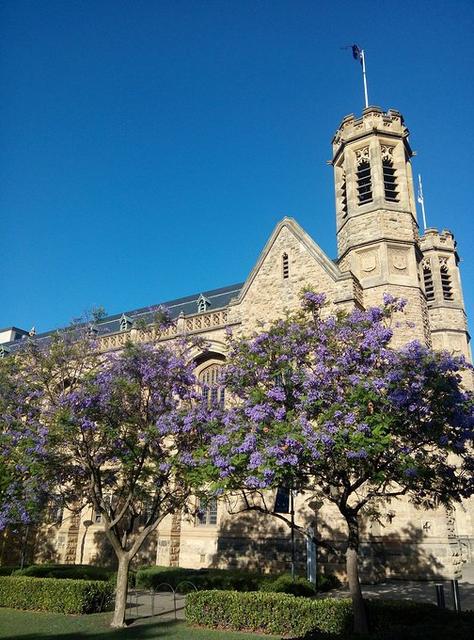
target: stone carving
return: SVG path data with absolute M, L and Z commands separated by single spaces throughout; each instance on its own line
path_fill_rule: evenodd
M 361 267 L 363 272 L 369 273 L 375 270 L 377 266 L 377 257 L 375 252 L 371 252 L 369 253 L 365 253 L 361 255 Z
M 392 263 L 396 270 L 402 271 L 407 269 L 407 256 L 405 251 L 394 251 L 392 254 Z
M 393 158 L 393 153 L 395 148 L 396 147 L 383 144 L 381 146 L 381 155 L 383 160 L 392 160 Z
M 364 161 L 369 161 L 370 159 L 370 155 L 369 146 L 367 146 L 363 148 L 355 151 L 357 164 L 359 164 Z

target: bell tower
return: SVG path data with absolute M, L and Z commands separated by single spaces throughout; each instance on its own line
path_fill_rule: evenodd
M 377 107 L 367 107 L 359 119 L 350 114 L 344 118 L 333 139 L 333 164 L 335 175 L 338 260 L 341 270 L 352 272 L 360 282 L 366 307 L 381 304 L 384 292 L 408 299 L 406 317 L 413 325 L 410 337 L 430 345 L 430 332 L 426 301 L 421 282 L 419 267 L 422 257 L 418 244 L 418 226 L 410 160 L 413 155 L 409 142 L 409 132 L 400 113 L 391 109 L 386 112 Z M 406 337 L 395 335 L 395 341 L 402 343 L 407 341 Z

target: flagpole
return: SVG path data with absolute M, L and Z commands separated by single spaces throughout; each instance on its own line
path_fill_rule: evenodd
M 368 108 L 368 94 L 367 81 L 366 74 L 365 57 L 365 53 L 363 49 L 360 51 L 360 55 L 362 64 L 363 79 L 364 85 L 365 104 L 365 108 Z
M 423 223 L 424 227 L 424 231 L 426 231 L 427 226 L 425 210 L 422 183 L 421 174 L 418 174 L 418 180 L 419 184 L 418 191 L 418 197 L 417 199 L 421 206 L 422 212 Z

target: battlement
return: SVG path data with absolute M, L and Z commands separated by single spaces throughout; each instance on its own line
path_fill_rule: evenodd
M 452 252 L 456 252 L 456 241 L 452 232 L 444 228 L 440 233 L 436 228 L 427 228 L 419 240 L 421 251 L 424 252 L 431 250 L 442 250 Z
M 337 156 L 340 150 L 346 142 L 353 141 L 371 134 L 375 131 L 379 132 L 383 135 L 402 137 L 408 145 L 409 131 L 404 122 L 403 117 L 399 111 L 392 109 L 385 112 L 379 107 L 375 106 L 370 106 L 362 111 L 362 116 L 358 117 L 351 114 L 344 117 L 332 140 L 333 153 L 333 157 Z

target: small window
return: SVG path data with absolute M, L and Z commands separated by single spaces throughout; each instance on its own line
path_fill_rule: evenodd
M 393 202 L 398 202 L 399 198 L 398 195 L 398 190 L 396 176 L 396 171 L 393 165 L 393 160 L 386 158 L 382 162 L 383 174 L 384 186 L 385 200 Z
M 286 487 L 278 487 L 275 500 L 274 511 L 277 513 L 290 513 L 290 498 L 289 489 Z
M 440 266 L 441 283 L 442 287 L 443 295 L 444 300 L 448 301 L 453 300 L 453 295 L 451 277 L 446 262 L 442 262 Z
M 434 294 L 434 287 L 432 274 L 431 267 L 428 263 L 423 266 L 423 273 L 425 293 L 427 300 L 430 301 L 434 300 L 435 295 Z
M 289 277 L 289 261 L 288 254 L 284 253 L 282 257 L 282 271 L 283 279 L 288 279 Z
M 49 504 L 47 516 L 50 523 L 60 526 L 62 522 L 63 518 L 63 506 L 62 501 L 60 496 L 52 496 L 51 500 Z
M 196 521 L 196 525 L 200 526 L 213 525 L 217 525 L 217 499 L 215 498 L 205 500 L 203 499 L 199 499 L 198 504 L 198 511 Z
M 102 515 L 101 513 L 94 510 L 93 513 L 92 521 L 94 524 L 98 524 L 102 523 Z
M 356 178 L 357 183 L 358 199 L 359 205 L 371 202 L 373 198 L 372 193 L 371 166 L 368 159 L 362 159 L 358 164 Z

